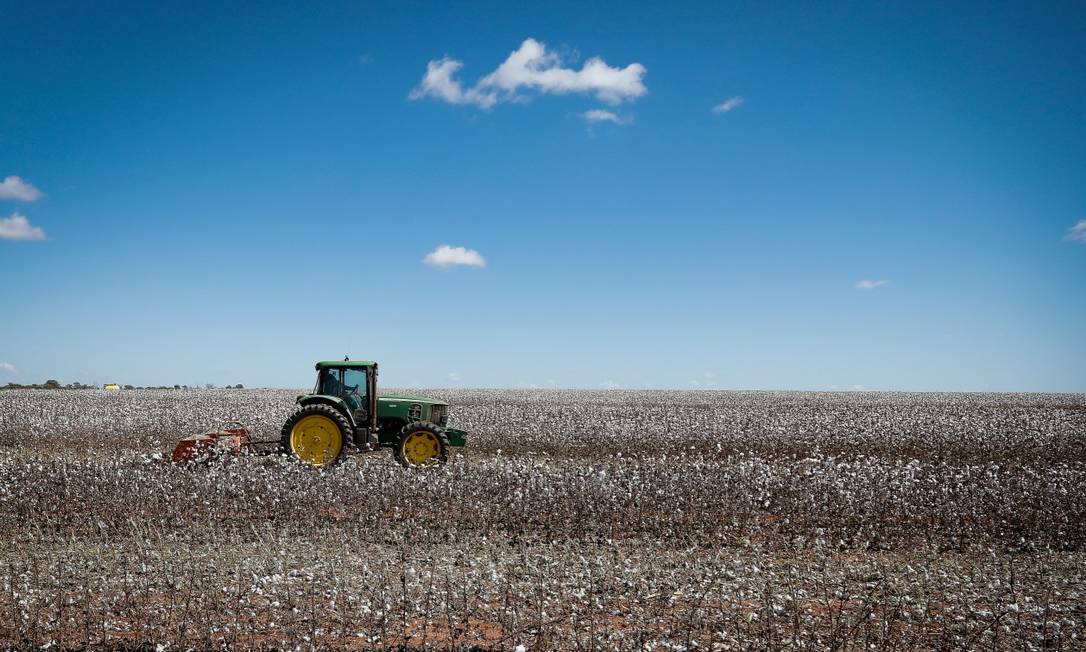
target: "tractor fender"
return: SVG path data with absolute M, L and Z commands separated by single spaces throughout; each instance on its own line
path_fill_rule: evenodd
M 460 447 L 465 446 L 468 433 L 458 429 L 445 427 L 444 430 L 450 445 Z
M 333 407 L 345 417 L 352 428 L 356 428 L 357 424 L 346 403 L 343 399 L 336 397 L 324 395 L 302 395 L 297 398 L 297 402 L 301 407 L 317 404 L 324 404 Z

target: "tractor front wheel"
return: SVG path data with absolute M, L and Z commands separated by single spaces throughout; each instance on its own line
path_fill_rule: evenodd
M 399 434 L 394 450 L 394 455 L 398 462 L 409 468 L 430 468 L 440 466 L 446 463 L 449 457 L 450 445 L 443 429 L 433 423 L 417 421 L 405 425 Z
M 351 428 L 345 417 L 338 410 L 328 405 L 316 404 L 303 407 L 288 418 L 281 431 L 281 449 L 298 460 L 318 468 L 331 466 L 340 459 L 344 443 Z

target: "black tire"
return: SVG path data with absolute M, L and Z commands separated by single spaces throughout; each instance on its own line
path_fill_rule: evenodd
M 415 421 L 407 424 L 401 430 L 397 438 L 393 453 L 397 461 L 403 466 L 416 469 L 441 467 L 448 461 L 450 453 L 450 445 L 446 434 L 442 428 L 430 422 Z M 411 458 L 405 450 L 405 445 L 409 444 L 409 439 L 414 435 L 422 435 L 429 440 L 431 445 L 436 440 L 436 454 L 425 463 L 419 463 Z M 427 435 L 432 436 L 432 440 Z
M 287 419 L 281 431 L 280 451 L 295 460 L 315 467 L 322 468 L 333 466 L 342 460 L 344 449 L 353 439 L 351 438 L 352 428 L 344 415 L 333 407 L 326 404 L 315 404 L 301 407 Z M 319 465 L 301 458 L 295 450 L 291 442 L 293 429 L 298 422 L 308 416 L 322 416 L 331 420 L 337 426 L 340 436 L 340 447 L 332 459 Z

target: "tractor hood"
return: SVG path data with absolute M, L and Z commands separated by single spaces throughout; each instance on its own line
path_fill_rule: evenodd
M 420 421 L 431 421 L 441 426 L 445 425 L 448 413 L 448 402 L 420 397 L 390 395 L 377 395 L 377 416 L 379 420 L 395 419 L 403 422 Z
M 435 404 L 447 404 L 447 402 L 430 398 L 380 393 L 377 398 L 379 406 L 383 404 L 401 402 L 412 402 L 430 405 Z

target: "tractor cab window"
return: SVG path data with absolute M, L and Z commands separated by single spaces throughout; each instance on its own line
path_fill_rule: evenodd
M 346 368 L 325 368 L 320 372 L 315 393 L 341 398 L 347 403 L 351 413 L 366 412 L 368 387 L 366 369 Z
M 340 396 L 342 392 L 342 369 L 326 368 L 320 372 L 315 393 L 333 396 Z
M 350 368 L 352 369 L 345 369 L 343 375 L 343 381 L 342 396 L 349 406 L 352 412 L 364 409 L 367 404 L 366 398 L 367 390 L 367 383 L 366 370 Z

